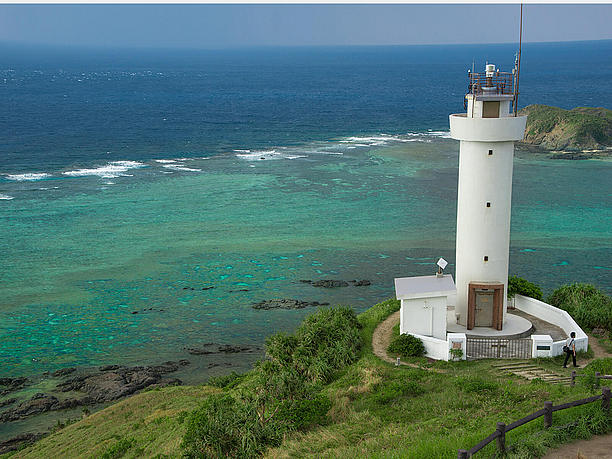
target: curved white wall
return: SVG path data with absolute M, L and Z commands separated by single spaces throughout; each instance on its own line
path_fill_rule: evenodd
M 503 283 L 507 292 L 511 197 L 514 142 L 478 142 L 462 141 L 460 147 L 456 249 L 456 273 L 457 301 L 455 311 L 460 314 L 460 323 L 465 326 L 467 322 L 467 308 L 468 286 L 469 282 L 496 282 Z M 507 299 L 504 293 L 504 320 L 507 307 Z M 486 255 L 489 261 L 483 260 Z M 491 149 L 493 154 L 489 155 Z
M 516 141 L 523 140 L 527 117 L 525 116 L 493 118 L 468 117 L 464 112 L 463 114 L 453 114 L 449 116 L 450 124 L 451 137 L 457 140 L 468 141 L 498 142 L 503 141 Z

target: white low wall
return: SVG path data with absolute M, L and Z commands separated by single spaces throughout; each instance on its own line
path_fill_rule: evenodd
M 447 340 L 443 340 L 427 336 L 410 333 L 412 335 L 422 340 L 426 351 L 426 356 L 433 359 L 438 360 L 445 360 L 445 361 L 449 359 L 449 345 Z
M 561 328 L 565 332 L 568 337 L 572 331 L 576 333 L 575 344 L 577 351 L 587 351 L 588 347 L 588 337 L 569 314 L 565 311 L 538 300 L 517 294 L 514 303 L 516 308 L 522 311 L 537 317 Z M 562 348 L 566 344 L 566 340 L 555 341 L 552 346 L 552 355 L 554 356 L 563 354 Z

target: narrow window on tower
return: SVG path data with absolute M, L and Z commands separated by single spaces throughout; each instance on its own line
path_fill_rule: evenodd
M 491 207 L 491 203 L 489 202 L 487 202 L 486 205 L 487 208 Z
M 488 154 L 489 156 L 493 155 L 493 150 L 491 149 L 488 150 Z
M 488 256 L 484 256 L 484 261 L 487 262 L 488 260 Z

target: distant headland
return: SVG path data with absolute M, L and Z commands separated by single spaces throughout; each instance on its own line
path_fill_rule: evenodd
M 545 105 L 535 104 L 526 107 L 519 112 L 528 116 L 525 138 L 521 145 L 528 148 L 532 147 L 555 152 L 554 159 L 586 159 L 612 155 L 612 110 L 600 107 L 577 107 L 570 110 Z

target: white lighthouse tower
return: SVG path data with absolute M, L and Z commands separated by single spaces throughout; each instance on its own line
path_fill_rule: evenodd
M 492 64 L 487 64 L 485 73 L 470 73 L 467 101 L 467 113 L 449 115 L 451 137 L 460 141 L 456 247 L 456 272 L 455 277 L 457 292 L 455 311 L 457 322 L 470 330 L 475 327 L 491 327 L 498 330 L 502 330 L 506 315 L 512 182 L 514 142 L 523 139 L 526 122 L 526 116 L 517 116 L 511 112 L 511 105 L 515 96 L 513 84 L 514 74 L 501 72 Z

